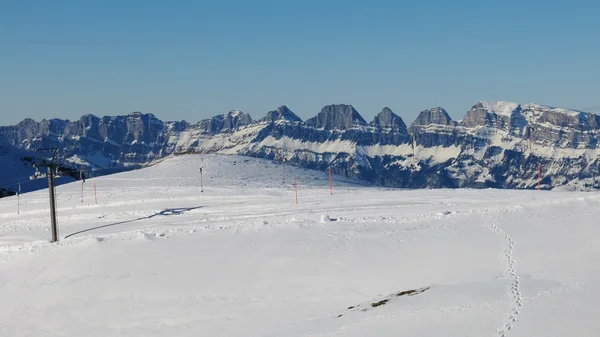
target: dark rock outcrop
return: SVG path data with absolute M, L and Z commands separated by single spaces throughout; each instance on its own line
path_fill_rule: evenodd
M 262 122 L 273 122 L 277 121 L 282 120 L 294 123 L 299 122 L 297 123 L 302 123 L 302 119 L 289 109 L 287 106 L 283 105 L 276 110 L 269 111 L 265 117 L 260 120 Z
M 446 110 L 440 107 L 429 109 L 421 112 L 411 126 L 422 126 L 434 124 L 438 125 L 453 126 L 457 124 L 449 115 Z
M 376 116 L 370 124 L 381 129 L 388 129 L 392 132 L 397 132 L 401 134 L 406 134 L 408 133 L 406 124 L 404 122 L 401 117 L 396 114 L 390 109 L 386 107 Z
M 198 124 L 199 129 L 201 129 L 205 134 L 212 135 L 223 132 L 232 132 L 244 126 L 250 125 L 253 121 L 250 115 L 238 110 L 232 110 L 225 114 L 218 115 L 213 117 L 209 119 L 203 120 Z
M 496 109 L 491 108 L 489 105 L 479 102 L 469 110 L 462 120 L 458 125 L 471 128 L 482 126 L 489 127 L 493 127 L 506 130 L 510 124 L 511 114 L 520 112 L 520 107 L 513 104 L 499 104 L 500 106 L 501 112 Z
M 366 126 L 367 124 L 361 115 L 356 111 L 352 105 L 338 104 L 340 105 L 328 105 L 324 107 L 318 115 L 305 121 L 306 126 L 317 128 L 322 128 L 326 130 L 345 130 L 360 126 Z

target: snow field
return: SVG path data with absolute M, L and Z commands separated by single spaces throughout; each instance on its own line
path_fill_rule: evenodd
M 490 190 L 428 190 L 408 191 L 378 188 L 334 176 L 334 195 L 329 195 L 328 174 L 286 166 L 287 178 L 283 184 L 281 165 L 269 161 L 233 156 L 178 156 L 146 169 L 87 180 L 82 204 L 80 182 L 57 186 L 60 242 L 50 245 L 47 190 L 21 194 L 21 214 L 16 214 L 16 198 L 0 198 L 0 336 L 439 336 L 595 336 L 600 326 L 597 316 L 600 247 L 596 242 L 599 235 L 600 196 L 592 193 Z M 292 177 L 299 181 L 299 205 L 295 205 Z M 200 192 L 199 167 L 203 167 L 204 192 Z M 99 204 L 94 203 L 92 185 L 97 183 Z

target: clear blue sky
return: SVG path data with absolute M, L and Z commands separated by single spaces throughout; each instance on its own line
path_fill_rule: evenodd
M 300 0 L 296 1 L 232 0 L 206 1 L 70 0 L 2 0 L 0 4 L 0 125 L 13 124 L 27 117 L 36 119 L 57 117 L 75 119 L 84 114 L 115 115 L 137 111 L 150 112 L 165 120 L 187 120 L 192 122 L 233 109 L 240 109 L 257 118 L 284 103 L 304 119 L 315 116 L 324 105 L 338 103 L 353 104 L 368 121 L 386 105 L 411 123 L 421 110 L 437 106 L 445 107 L 454 119 L 460 119 L 469 108 L 479 100 L 505 100 L 526 103 L 534 102 L 577 109 L 600 106 L 600 1 L 454 1 Z

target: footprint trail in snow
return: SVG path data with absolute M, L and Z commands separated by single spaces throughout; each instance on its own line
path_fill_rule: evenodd
M 508 242 L 508 246 L 503 252 L 503 257 L 505 258 L 507 267 L 505 274 L 511 280 L 510 293 L 512 299 L 510 312 L 507 314 L 507 318 L 503 321 L 496 335 L 500 337 L 506 337 L 508 332 L 514 328 L 523 305 L 523 298 L 520 289 L 520 280 L 516 270 L 516 262 L 513 256 L 514 241 L 506 232 L 497 226 L 493 218 L 486 211 L 485 216 L 490 227 L 495 233 L 503 238 Z

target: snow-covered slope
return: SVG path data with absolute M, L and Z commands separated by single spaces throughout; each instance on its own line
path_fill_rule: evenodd
M 598 193 L 497 190 L 391 190 L 358 184 L 334 175 L 331 196 L 327 173 L 286 167 L 286 183 L 282 182 L 283 167 L 269 161 L 236 156 L 188 155 L 169 159 L 145 169 L 87 180 L 82 203 L 80 182 L 58 186 L 59 244 L 49 244 L 47 190 L 21 195 L 21 214 L 15 214 L 16 197 L 0 199 L 0 336 L 145 336 L 385 336 L 596 336 L 600 328 L 596 310 L 600 292 L 600 272 L 597 268 L 600 202 Z M 292 177 L 297 178 L 298 198 L 297 205 Z M 94 203 L 93 183 L 98 189 L 98 204 Z M 203 166 L 203 193 L 198 175 Z

